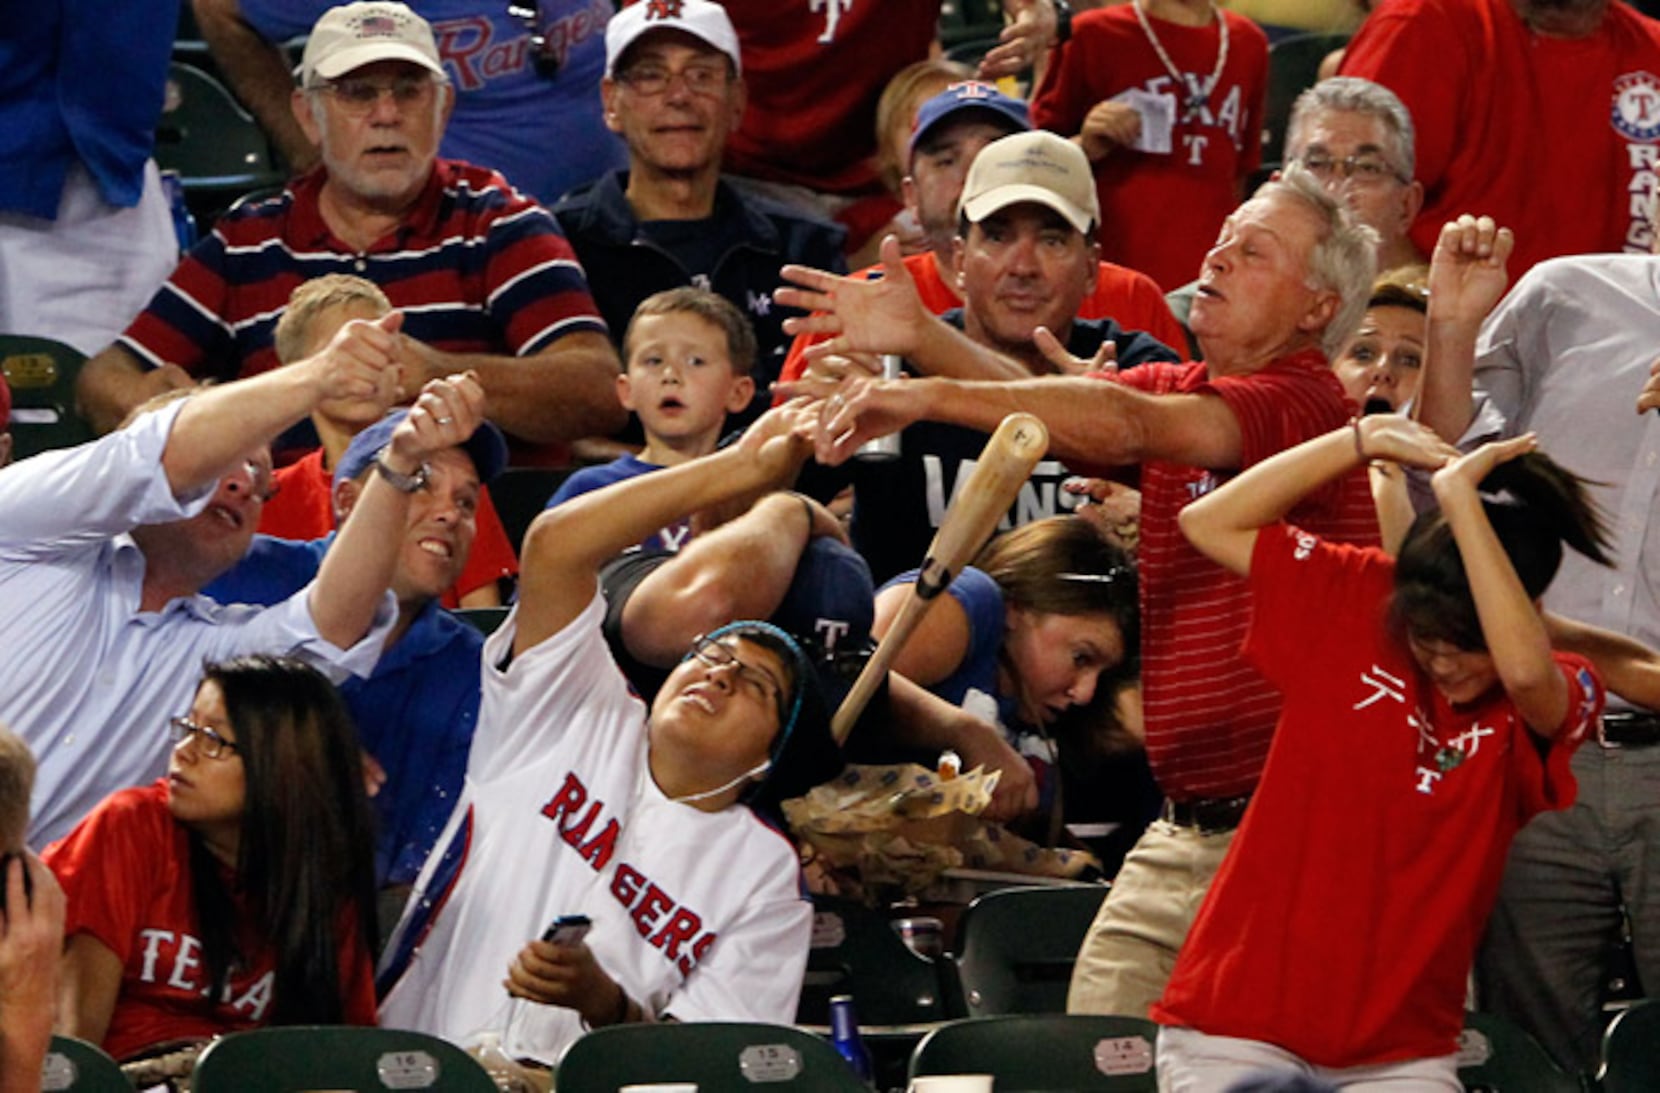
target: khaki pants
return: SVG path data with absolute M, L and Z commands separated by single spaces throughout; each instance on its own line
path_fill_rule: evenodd
M 1083 943 L 1072 975 L 1067 1004 L 1068 1013 L 1116 1014 L 1146 1017 L 1150 1006 L 1161 996 L 1199 907 L 1233 837 L 1233 832 L 1207 834 L 1159 820 L 1149 826 L 1127 857 Z

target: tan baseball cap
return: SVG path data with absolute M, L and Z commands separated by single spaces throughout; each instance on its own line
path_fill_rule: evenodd
M 331 8 L 318 19 L 306 43 L 302 60 L 295 73 L 302 86 L 310 86 L 321 80 L 331 80 L 372 62 L 397 59 L 419 65 L 442 77 L 444 71 L 429 23 L 404 4 L 385 0 L 364 0 Z
M 1099 208 L 1093 176 L 1086 156 L 1077 145 L 1048 131 L 1036 130 L 1008 135 L 986 145 L 975 158 L 969 170 L 958 209 L 973 224 L 1010 205 L 1025 202 L 1039 203 L 1055 211 L 1085 235 L 1099 222 Z

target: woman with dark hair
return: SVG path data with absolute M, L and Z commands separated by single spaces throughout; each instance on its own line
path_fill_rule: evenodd
M 1023 525 L 995 539 L 959 574 L 896 658 L 893 670 L 999 727 L 1012 746 L 1035 768 L 1044 802 L 1053 789 L 1045 770 L 1056 762 L 1048 728 L 1070 709 L 1091 704 L 1096 694 L 1129 675 L 1138 641 L 1136 573 L 1124 552 L 1104 539 L 1092 524 L 1076 516 L 1058 516 Z M 874 634 L 884 633 L 904 602 L 918 574 L 914 570 L 896 577 L 878 592 Z
M 1468 974 L 1514 835 L 1534 813 L 1570 806 L 1577 792 L 1569 757 L 1598 719 L 1605 692 L 1588 660 L 1552 650 L 1537 602 L 1561 563 L 1564 543 L 1597 562 L 1606 562 L 1606 536 L 1580 481 L 1537 452 L 1532 436 L 1487 445 L 1463 457 L 1428 430 L 1395 414 L 1369 416 L 1259 464 L 1184 509 L 1180 525 L 1199 550 L 1249 582 L 1254 610 L 1244 654 L 1285 696 L 1264 776 L 1153 1015 L 1164 1027 L 1159 1042 L 1160 1088 L 1216 1092 L 1256 1069 L 1303 1073 L 1346 1087 L 1459 1091 L 1456 1052 Z M 1441 507 L 1416 519 L 1394 561 L 1379 549 L 1332 544 L 1282 521 L 1296 502 L 1374 457 L 1435 469 L 1431 485 Z
M 371 956 L 376 930 L 371 819 L 355 731 L 335 690 L 322 675 L 295 659 L 251 655 L 206 667 L 188 715 L 171 719 L 175 744 L 165 781 L 113 793 L 44 856 L 69 896 L 59 1016 L 61 1029 L 123 1059 L 156 1043 L 272 1024 L 375 1023 Z

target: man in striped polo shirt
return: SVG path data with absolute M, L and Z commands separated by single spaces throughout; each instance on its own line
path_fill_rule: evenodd
M 1374 270 L 1375 232 L 1361 225 L 1305 170 L 1294 165 L 1229 216 L 1204 262 L 1191 320 L 1205 360 L 1181 364 L 1146 363 L 1117 375 L 968 380 L 932 376 L 894 381 L 855 379 L 825 403 L 817 450 L 819 461 L 840 462 L 867 440 L 927 418 L 989 431 L 1010 411 L 1037 413 L 1050 431 L 1050 455 L 1073 467 L 1138 467 L 1142 494 L 1140 568 L 1143 696 L 1148 757 L 1165 797 L 1163 812 L 1130 852 L 1080 952 L 1069 998 L 1069 1011 L 1145 1015 L 1158 996 L 1261 773 L 1280 705 L 1278 695 L 1239 655 L 1250 613 L 1247 586 L 1201 556 L 1178 531 L 1179 510 L 1239 470 L 1338 426 L 1356 412 L 1328 367 L 1327 356 L 1343 343 L 1363 315 Z M 1358 471 L 1304 502 L 1288 519 L 1327 538 L 1375 544 L 1378 532 L 1365 477 Z M 833 351 L 852 351 L 840 315 L 793 320 L 794 330 L 832 334 Z M 830 281 L 817 286 L 824 300 L 792 295 L 797 306 L 828 309 Z M 809 382 L 783 393 L 808 393 Z
M 491 419 L 518 440 L 534 446 L 616 431 L 624 419 L 613 389 L 618 362 L 573 251 L 549 213 L 517 192 L 498 172 L 435 156 L 454 101 L 428 24 L 402 4 L 375 0 L 334 7 L 319 20 L 307 43 L 292 101 L 296 120 L 321 147 L 322 166 L 296 179 L 280 196 L 231 211 L 189 254 L 117 342 L 87 362 L 78 387 L 82 408 L 99 428 L 111 428 L 129 408 L 158 391 L 208 378 L 227 380 L 275 368 L 273 331 L 292 289 L 305 280 L 328 273 L 354 273 L 376 282 L 403 314 L 403 391 L 412 396 L 428 378 L 471 369 L 485 387 Z

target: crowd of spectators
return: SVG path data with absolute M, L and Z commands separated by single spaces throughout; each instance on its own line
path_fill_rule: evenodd
M 551 1065 L 589 1028 L 661 1020 L 794 1021 L 814 922 L 782 805 L 856 762 L 936 761 L 945 750 L 998 775 L 985 816 L 1050 841 L 1070 822 L 1113 812 L 1134 838 L 1075 960 L 1067 1008 L 1156 1019 L 1162 1083 L 1218 1093 L 1268 1072 L 1354 1089 L 1391 1081 L 1453 1091 L 1465 997 L 1522 1025 L 1569 1071 L 1596 1072 L 1609 952 L 1626 936 L 1640 983 L 1660 985 L 1660 879 L 1645 866 L 1660 829 L 1660 621 L 1646 536 L 1659 479 L 1660 325 L 1660 23 L 1621 0 L 1382 0 L 1266 16 L 1208 0 L 1001 0 L 1001 30 L 966 62 L 942 55 L 935 0 L 558 0 L 486 7 L 471 0 L 188 0 L 215 62 L 292 174 L 280 190 L 236 204 L 182 255 L 153 153 L 179 0 L 144 0 L 96 22 L 53 0 L 0 53 L 0 139 L 19 168 L 0 181 L 0 335 L 49 336 L 82 352 L 76 407 L 99 438 L 12 462 L 13 390 L 0 383 L 0 1093 L 38 1089 L 30 1077 L 54 1029 L 129 1060 L 165 1043 L 276 1023 L 385 1023 Z M 1015 410 L 1041 418 L 1050 441 L 986 548 L 941 596 L 844 740 L 830 717 L 901 605 L 991 431 Z M 1333 75 L 1301 91 L 1285 120 L 1282 163 L 1262 160 L 1279 17 L 1356 31 Z M 547 505 L 513 543 L 490 495 L 510 465 L 548 473 Z M 499 610 L 483 633 L 456 610 Z

